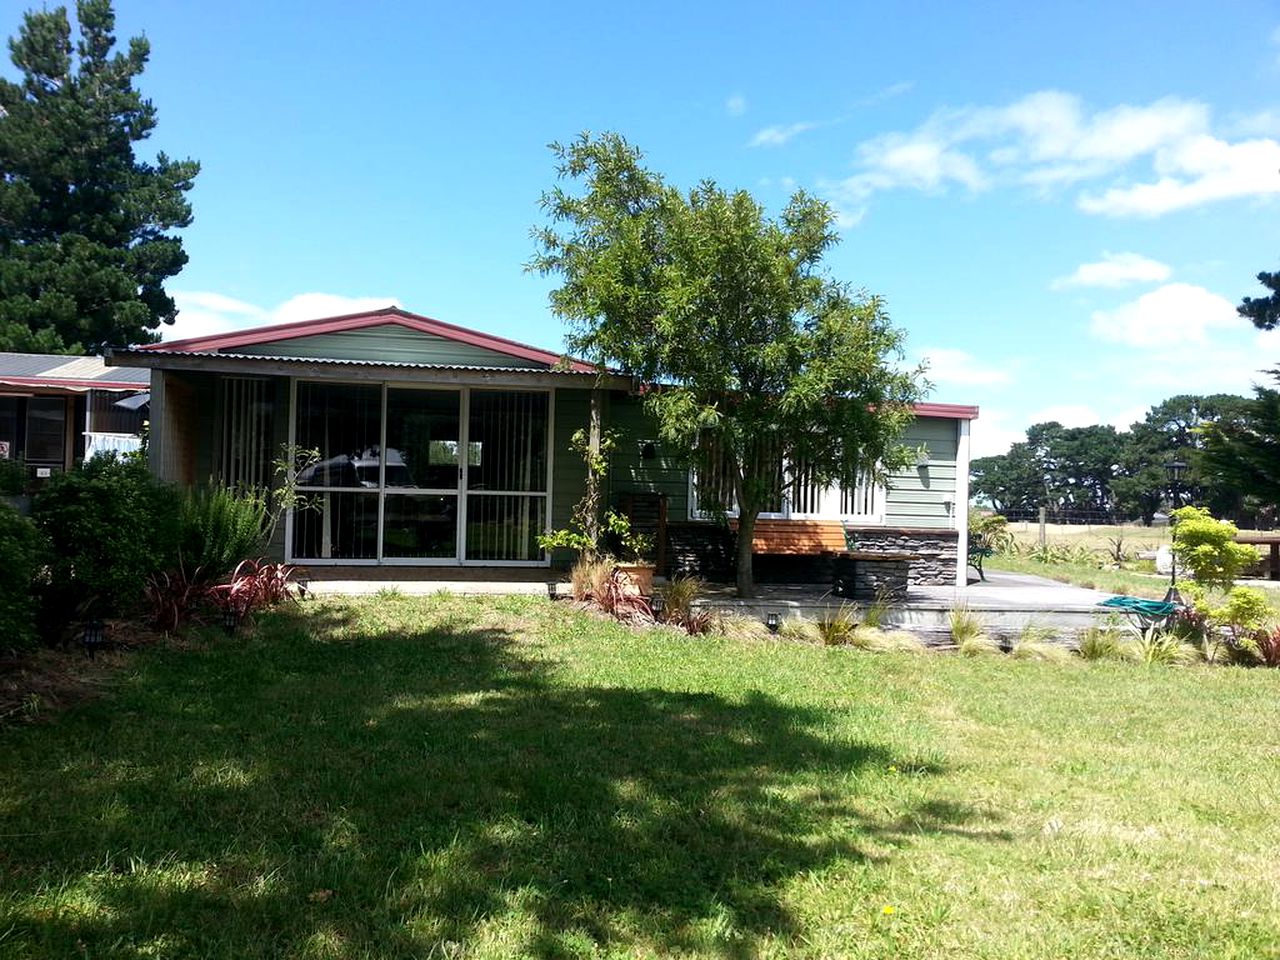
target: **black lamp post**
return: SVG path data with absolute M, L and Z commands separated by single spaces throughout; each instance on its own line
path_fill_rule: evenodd
M 1176 585 L 1176 521 L 1172 513 L 1179 508 L 1180 493 L 1179 484 L 1182 476 L 1187 467 L 1186 463 L 1178 458 L 1166 464 L 1166 469 L 1171 485 L 1171 506 L 1169 524 L 1171 535 L 1171 561 L 1170 586 L 1165 597 L 1165 601 L 1181 604 L 1182 600 Z

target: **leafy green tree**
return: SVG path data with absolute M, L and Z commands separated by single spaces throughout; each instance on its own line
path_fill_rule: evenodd
M 570 325 L 569 347 L 597 363 L 613 365 L 653 386 L 644 399 L 662 440 L 708 468 L 707 451 L 714 448 L 731 482 L 738 509 L 737 586 L 741 597 L 754 594 L 751 547 L 756 517 L 775 491 L 779 459 L 802 465 L 816 482 L 854 484 L 860 473 L 878 473 L 907 463 L 908 453 L 898 441 L 922 392 L 920 372 L 897 369 L 903 334 L 890 324 L 883 302 L 828 277 L 822 258 L 838 239 L 829 206 L 800 191 L 775 220 L 745 191 L 728 192 L 707 179 L 685 194 L 642 165 L 642 154 L 618 134 L 583 135 L 568 145 L 553 144 L 560 179 L 581 183 L 578 193 L 558 185 L 541 198 L 551 224 L 535 231 L 538 250 L 529 268 L 562 281 L 550 296 L 553 311 Z
M 1257 327 L 1264 330 L 1274 329 L 1280 321 L 1280 273 L 1260 272 L 1256 279 L 1271 292 L 1269 296 L 1258 298 L 1245 297 L 1237 308 L 1240 315 L 1248 319 Z
M 1043 473 L 1040 463 L 1027 443 L 1019 442 L 1012 445 L 1007 454 L 976 458 L 971 463 L 971 490 L 975 498 L 988 502 L 1001 514 L 1016 518 L 1026 518 L 1035 515 L 1045 498 Z
M 1271 507 L 1280 506 L 1280 391 L 1259 385 L 1252 400 L 1245 401 L 1238 416 L 1221 419 L 1204 431 L 1205 446 L 1204 459 L 1205 469 L 1216 477 L 1221 485 L 1258 498 L 1264 504 Z M 1280 381 L 1280 371 L 1272 371 L 1272 376 Z
M 155 341 L 158 324 L 173 321 L 177 309 L 162 285 L 186 264 L 181 240 L 169 232 L 191 223 L 191 208 L 186 196 L 200 167 L 195 161 L 172 161 L 161 151 L 151 162 L 135 157 L 134 146 L 148 137 L 156 125 L 156 108 L 133 87 L 150 54 L 146 38 L 131 38 L 126 52 L 115 52 L 114 15 L 110 0 L 81 0 L 76 6 L 80 40 L 73 46 L 65 7 L 26 13 L 18 35 L 9 42 L 11 58 L 22 78 L 17 82 L 0 79 L 0 350 L 88 353 L 105 345 Z

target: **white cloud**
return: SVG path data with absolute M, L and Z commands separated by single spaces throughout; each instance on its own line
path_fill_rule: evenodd
M 175 324 L 161 328 L 162 340 L 169 341 L 204 336 L 264 325 L 330 317 L 401 305 L 394 297 L 352 297 L 323 293 L 306 293 L 297 295 L 272 308 L 265 308 L 214 292 L 200 291 L 172 291 L 179 312 Z
M 1112 187 L 1100 195 L 1083 194 L 1077 203 L 1083 211 L 1116 217 L 1131 216 L 1155 217 L 1173 211 L 1229 198 L 1280 194 L 1280 142 L 1269 139 L 1254 139 L 1233 144 L 1210 136 L 1200 136 L 1161 150 L 1155 156 L 1155 172 L 1160 176 L 1158 180 L 1129 187 Z
M 1171 348 L 1209 343 L 1211 332 L 1244 328 L 1248 324 L 1238 316 L 1235 306 L 1225 298 L 1198 286 L 1182 283 L 1170 283 L 1144 294 L 1137 299 L 1112 310 L 1096 310 L 1091 317 L 1091 331 L 1098 339 L 1139 347 Z
M 728 115 L 735 117 L 742 116 L 747 111 L 747 102 L 745 97 L 741 94 L 733 94 L 725 101 L 725 109 Z
M 931 382 L 941 385 L 997 385 L 1009 383 L 1012 378 L 1007 370 L 984 365 L 971 354 L 963 350 L 943 348 L 925 350 L 923 358 L 928 366 L 926 376 Z
M 860 207 L 875 192 L 897 189 L 942 192 L 955 185 L 973 192 L 1000 185 L 1022 185 L 1046 194 L 1077 184 L 1101 181 L 1101 189 L 1081 195 L 1076 203 L 1084 212 L 1120 216 L 1151 216 L 1232 197 L 1280 194 L 1280 141 L 1264 138 L 1232 142 L 1212 135 L 1211 109 L 1201 102 L 1168 97 L 1140 105 L 1124 104 L 1090 111 L 1077 95 L 1046 89 L 1001 106 L 974 106 L 937 111 L 914 130 L 883 133 L 857 145 L 855 174 L 829 187 L 837 205 Z
M 1103 287 L 1114 288 L 1136 283 L 1154 283 L 1163 282 L 1171 277 L 1172 271 L 1168 265 L 1132 252 L 1112 254 L 1104 251 L 1102 261 L 1080 264 L 1072 274 L 1054 280 L 1051 285 L 1052 290 L 1076 287 Z
M 782 146 L 798 135 L 816 127 L 817 123 L 805 121 L 783 126 L 770 126 L 757 131 L 747 146 L 754 147 L 766 146 L 771 147 Z

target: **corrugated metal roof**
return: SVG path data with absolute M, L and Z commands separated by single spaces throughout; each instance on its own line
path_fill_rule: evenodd
M 72 356 L 0 352 L 0 380 L 13 379 L 47 381 L 53 386 L 68 382 L 83 383 L 98 381 L 114 383 L 137 383 L 140 389 L 145 389 L 150 383 L 150 370 L 137 368 L 108 368 L 101 357 L 78 357 Z
M 387 360 L 361 360 L 258 355 L 208 351 L 165 350 L 162 344 L 144 349 L 122 349 L 113 351 L 113 356 L 124 357 L 132 356 L 145 357 L 166 356 L 240 360 L 261 363 L 282 363 L 294 365 L 325 365 L 476 372 L 490 372 L 519 375 L 524 374 L 533 375 L 558 374 L 582 376 L 580 371 L 561 369 L 546 369 L 488 365 L 436 364 Z M 130 369 L 125 366 L 110 369 Z

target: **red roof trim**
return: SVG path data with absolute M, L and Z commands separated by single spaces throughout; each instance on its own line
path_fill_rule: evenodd
M 396 324 L 416 331 L 554 367 L 560 361 L 561 355 L 498 336 L 486 334 L 391 307 L 381 310 L 253 328 L 243 331 L 141 346 L 137 349 L 196 352 L 217 351 L 314 335 L 332 333 L 387 324 Z M 570 369 L 582 373 L 596 372 L 597 367 L 574 359 Z
M 917 416 L 952 419 L 971 420 L 977 419 L 979 415 L 979 410 L 978 406 L 938 403 L 927 402 L 914 404 L 913 409 Z
M 132 390 L 145 393 L 149 388 L 146 383 L 117 381 L 8 376 L 0 376 L 0 384 L 18 386 L 82 389 L 92 388 L 112 391 L 121 390 Z

